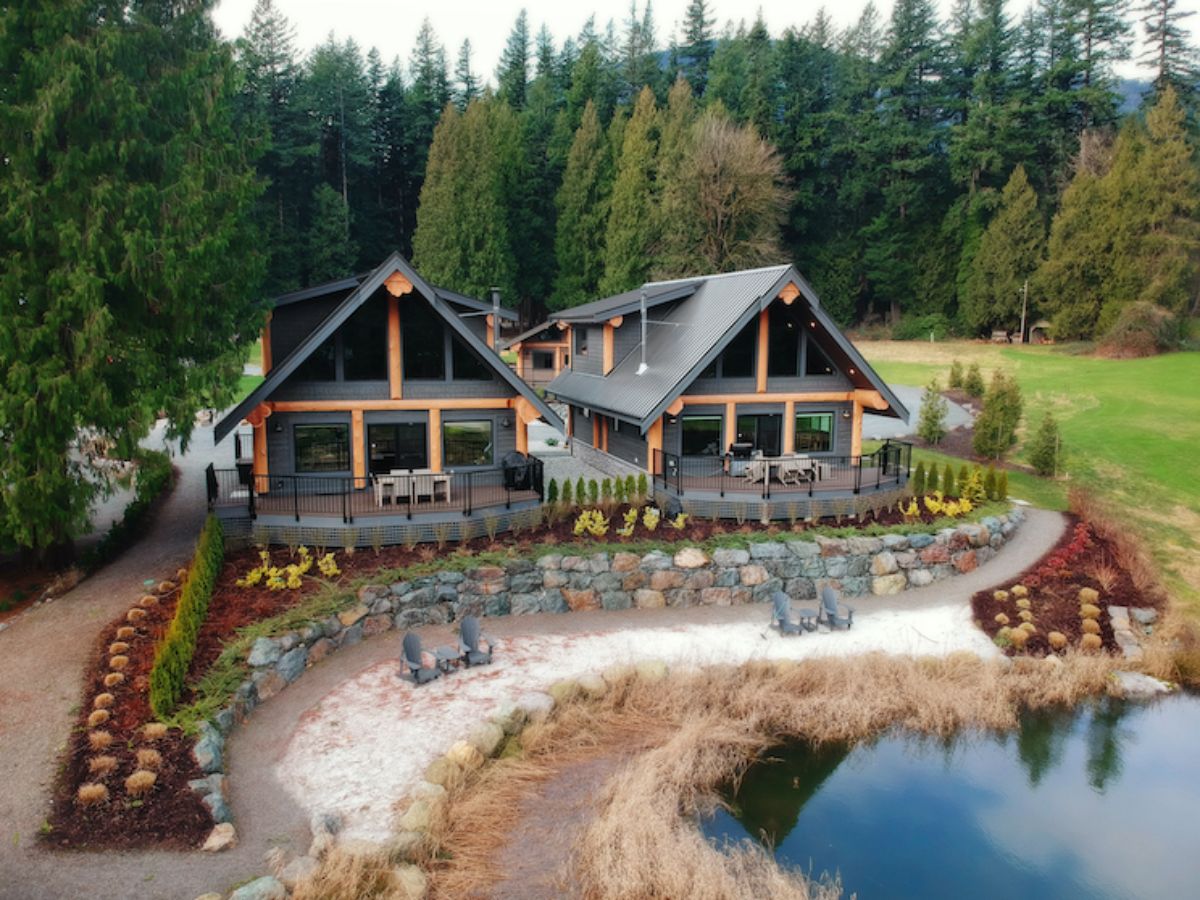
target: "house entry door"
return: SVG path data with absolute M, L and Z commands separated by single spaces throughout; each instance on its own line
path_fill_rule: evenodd
M 369 466 L 371 474 L 385 474 L 394 469 L 428 469 L 428 455 L 427 432 L 425 423 L 398 423 L 394 424 L 373 424 L 368 426 L 367 431 L 369 454 Z

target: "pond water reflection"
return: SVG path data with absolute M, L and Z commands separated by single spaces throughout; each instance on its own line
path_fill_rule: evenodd
M 1175 898 L 1200 896 L 1200 844 L 1195 827 L 1200 807 L 1200 698 L 1179 695 L 1147 706 L 1104 699 L 1074 710 L 1028 714 L 1017 732 L 998 735 L 970 732 L 947 741 L 896 735 L 853 747 L 781 746 L 749 771 L 737 794 L 728 798 L 733 812 L 720 811 L 701 825 L 713 840 L 763 839 L 774 848 L 778 861 L 814 874 L 839 873 L 846 893 L 863 897 L 938 897 Z

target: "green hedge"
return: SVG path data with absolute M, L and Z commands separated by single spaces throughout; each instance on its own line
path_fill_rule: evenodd
M 93 570 L 115 558 L 137 538 L 145 527 L 150 507 L 169 485 L 173 474 L 172 464 L 168 453 L 140 448 L 133 455 L 136 468 L 134 497 L 125 510 L 121 518 L 112 525 L 99 542 L 84 553 L 82 561 L 85 569 Z
M 222 529 L 219 520 L 210 514 L 201 532 L 192 565 L 185 582 L 171 623 L 155 649 L 155 657 L 150 676 L 150 705 L 156 717 L 165 718 L 173 712 L 184 691 L 186 677 L 194 654 L 198 633 L 207 613 L 214 586 L 222 566 L 224 550 Z

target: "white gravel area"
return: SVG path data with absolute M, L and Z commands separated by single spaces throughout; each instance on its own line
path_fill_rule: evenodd
M 877 651 L 906 655 L 941 655 L 968 650 L 988 659 L 1000 653 L 971 621 L 969 606 L 957 603 L 911 610 L 879 610 L 858 617 L 852 630 L 829 633 L 824 631 L 786 638 L 766 628 L 767 608 L 757 622 L 683 625 L 667 628 L 629 628 L 570 635 L 530 635 L 497 640 L 494 664 L 458 671 L 420 688 L 398 677 L 397 662 L 377 663 L 342 683 L 303 716 L 275 770 L 287 793 L 310 814 L 335 813 L 343 817 L 345 836 L 382 842 L 393 832 L 395 819 L 429 763 L 491 716 L 533 690 L 543 690 L 555 681 L 601 671 L 610 666 L 660 659 L 673 666 L 734 665 L 761 659 L 796 659 L 851 655 Z

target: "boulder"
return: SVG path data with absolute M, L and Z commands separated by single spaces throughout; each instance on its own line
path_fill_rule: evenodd
M 480 767 L 485 759 L 478 749 L 466 741 L 461 740 L 454 743 L 446 753 L 446 758 L 462 769 L 470 770 Z
M 222 746 L 218 737 L 211 734 L 204 734 L 196 743 L 192 752 L 193 757 L 200 770 L 205 773 L 213 773 L 222 770 Z
M 460 773 L 459 768 L 450 760 L 445 757 L 439 757 L 429 764 L 424 773 L 424 779 L 433 784 L 443 786 L 452 785 L 457 781 Z
M 376 615 L 371 615 L 364 619 L 362 624 L 364 637 L 368 637 L 384 633 L 392 627 L 392 617 L 388 614 L 380 614 Z
M 617 590 L 606 591 L 601 594 L 600 600 L 602 608 L 608 610 L 621 610 L 630 608 L 632 604 L 632 598 L 628 592 Z
M 319 865 L 316 859 L 309 856 L 299 856 L 292 860 L 280 871 L 278 876 L 280 881 L 288 891 L 294 890 L 299 883 L 311 877 L 316 871 Z
M 339 637 L 339 647 L 349 647 L 361 642 L 363 638 L 363 624 L 360 622 L 344 629 Z
M 289 651 L 282 656 L 276 666 L 276 670 L 285 681 L 290 683 L 296 680 L 305 668 L 308 656 L 308 650 L 301 645 Z
M 1172 685 L 1152 677 L 1138 672 L 1118 671 L 1110 675 L 1109 691 L 1116 696 L 1128 699 L 1148 699 L 1163 694 L 1170 693 L 1173 689 Z
M 237 834 L 234 825 L 228 822 L 223 822 L 216 825 L 209 834 L 201 848 L 205 852 L 220 852 L 237 846 Z
M 427 878 L 422 869 L 417 866 L 409 864 L 401 864 L 393 867 L 391 875 L 396 892 L 396 896 L 409 900 L 420 900 L 425 897 L 428 889 Z
M 749 552 L 743 549 L 720 548 L 713 551 L 712 560 L 717 566 L 724 567 L 733 567 L 745 565 L 749 562 L 750 556 Z
M 259 637 L 253 644 L 247 658 L 248 664 L 254 667 L 260 667 L 275 663 L 280 657 L 283 651 L 275 641 L 267 637 Z
M 873 577 L 871 584 L 871 593 L 878 596 L 893 595 L 902 592 L 906 586 L 906 579 L 903 573 L 895 573 Z
M 348 628 L 354 625 L 369 614 L 370 610 L 365 604 L 360 603 L 352 607 L 339 613 L 337 617 L 343 627 Z
M 263 876 L 244 885 L 233 892 L 228 900 L 287 900 L 288 894 L 287 890 L 279 880 L 273 876 Z
M 261 702 L 267 700 L 279 693 L 287 684 L 287 680 L 276 670 L 271 670 L 267 672 L 255 672 L 254 681 L 258 698 Z
M 229 823 L 232 819 L 232 813 L 221 791 L 214 790 L 202 798 L 203 805 L 208 809 L 215 823 Z
M 926 533 L 913 534 L 908 536 L 908 543 L 910 547 L 916 550 L 921 550 L 930 546 L 935 542 L 934 536 Z
M 976 551 L 972 549 L 958 554 L 954 559 L 954 566 L 959 572 L 964 574 L 973 571 L 977 568 L 978 562 Z
M 523 711 L 525 718 L 532 721 L 543 717 L 554 708 L 554 698 L 545 692 L 531 691 L 518 696 L 516 703 L 517 707 Z
M 846 540 L 847 548 L 849 554 L 860 555 L 871 555 L 880 552 L 883 548 L 883 540 L 877 537 L 851 537 Z
M 427 800 L 419 799 L 411 804 L 399 821 L 399 827 L 407 831 L 420 832 L 428 831 L 432 817 L 432 806 Z
M 308 665 L 314 665 L 322 660 L 326 657 L 334 650 L 336 646 L 333 641 L 328 638 L 322 638 L 313 643 L 308 653 Z
M 653 572 L 650 578 L 650 589 L 657 591 L 664 591 L 682 587 L 685 581 L 685 577 L 683 573 L 679 571 L 670 569 L 664 569 Z
M 804 560 L 816 558 L 821 555 L 821 548 L 816 542 L 805 540 L 796 540 L 794 541 L 788 541 L 786 545 L 793 555 L 798 558 Z
M 572 611 L 593 610 L 600 608 L 599 598 L 595 590 L 589 588 L 575 590 L 564 588 L 562 594 L 568 606 Z
M 630 572 L 638 569 L 642 558 L 636 554 L 625 552 L 619 552 L 614 555 L 611 564 L 611 571 L 621 573 Z
M 712 587 L 701 590 L 700 599 L 700 605 L 717 606 L 728 606 L 732 605 L 732 590 L 728 587 Z
M 604 678 L 596 674 L 585 674 L 578 679 L 578 685 L 582 692 L 588 697 L 594 699 L 601 697 L 608 691 L 608 685 Z
M 920 587 L 928 585 L 933 582 L 933 575 L 929 570 L 921 568 L 910 569 L 907 576 L 910 585 L 914 587 Z
M 709 557 L 700 549 L 696 547 L 685 547 L 674 554 L 674 565 L 679 568 L 684 569 L 695 569 L 706 565 L 709 561 Z
M 468 742 L 473 746 L 485 757 L 491 757 L 495 755 L 503 742 L 505 735 L 504 728 L 494 723 L 488 722 L 475 729 L 468 738 Z
M 870 573 L 874 576 L 886 576 L 897 572 L 899 566 L 895 556 L 891 551 L 884 550 L 873 556 L 870 563 Z M 856 574 L 866 574 L 864 573 L 853 573 Z
M 1129 607 L 1129 615 L 1139 624 L 1144 626 L 1154 624 L 1158 618 L 1158 613 L 1156 609 L 1151 608 Z
M 768 541 L 766 542 L 754 542 L 749 545 L 749 553 L 752 559 L 782 559 L 789 555 L 787 548 L 781 543 Z
M 839 579 L 845 577 L 849 571 L 848 559 L 844 556 L 829 556 L 824 559 L 825 569 L 825 574 L 832 579 Z
M 768 580 L 770 576 L 766 569 L 762 565 L 752 564 L 741 567 L 739 575 L 741 584 L 745 586 L 754 586 L 762 584 Z

